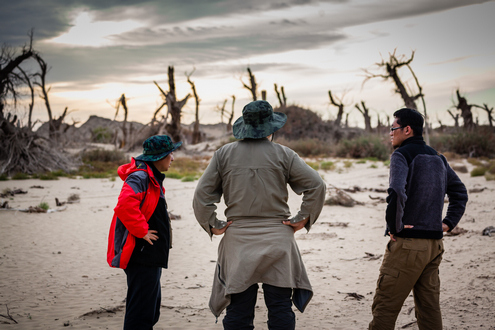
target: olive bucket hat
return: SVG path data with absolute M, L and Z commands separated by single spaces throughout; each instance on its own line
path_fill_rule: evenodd
M 259 100 L 248 103 L 242 110 L 242 117 L 237 119 L 233 126 L 233 134 L 235 138 L 240 139 L 249 138 L 254 139 L 258 139 L 266 137 L 272 134 L 284 126 L 287 120 L 287 116 L 283 113 L 278 112 L 274 112 L 272 106 L 267 101 Z
M 166 135 L 156 135 L 146 139 L 143 143 L 143 154 L 142 154 L 135 158 L 136 160 L 147 161 L 156 161 L 162 159 L 182 145 L 182 142 L 173 143 L 170 137 Z

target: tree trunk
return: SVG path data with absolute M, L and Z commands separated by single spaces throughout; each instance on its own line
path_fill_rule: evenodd
M 187 79 L 189 83 L 193 92 L 193 95 L 195 99 L 195 120 L 193 128 L 192 139 L 192 144 L 196 144 L 201 142 L 201 134 L 199 128 L 199 106 L 200 100 L 197 94 L 197 93 L 194 82 L 190 81 L 190 77 L 194 71 L 189 74 L 188 76 L 186 73 Z
M 169 91 L 166 95 L 166 100 L 169 112 L 171 116 L 171 122 L 166 125 L 167 132 L 169 133 L 173 141 L 177 142 L 181 140 L 181 112 L 183 107 L 186 103 L 191 94 L 189 94 L 183 99 L 179 101 L 176 98 L 176 93 L 174 77 L 174 67 L 169 65 L 168 69 L 169 87 Z
M 337 107 L 338 109 L 338 113 L 335 121 L 334 122 L 335 126 L 340 127 L 342 120 L 344 112 L 344 106 L 342 102 L 341 103 L 337 103 L 333 97 L 331 91 L 329 90 L 328 92 L 331 104 Z
M 470 131 L 474 129 L 475 125 L 473 120 L 473 116 L 471 111 L 472 105 L 467 104 L 467 99 L 461 96 L 459 90 L 457 90 L 456 93 L 458 99 L 458 103 L 455 107 L 461 111 L 461 117 L 463 118 L 464 124 L 464 129 Z
M 359 106 L 359 104 L 356 104 L 355 106 L 359 112 L 363 115 L 365 122 L 365 130 L 369 133 L 373 132 L 372 131 L 371 123 L 371 119 L 369 115 L 369 109 L 366 108 L 365 103 L 364 101 L 361 101 L 362 109 Z
M 257 86 L 255 77 L 252 73 L 251 69 L 248 66 L 247 70 L 249 75 L 250 85 L 251 86 L 249 86 L 244 83 L 243 82 L 243 86 L 251 92 L 252 97 L 253 101 L 256 101 L 257 99 Z

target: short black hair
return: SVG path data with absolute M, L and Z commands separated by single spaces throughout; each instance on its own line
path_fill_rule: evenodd
M 403 108 L 394 112 L 393 116 L 397 118 L 397 123 L 403 127 L 410 126 L 413 131 L 414 136 L 422 136 L 423 130 L 423 126 L 424 122 L 423 115 L 414 109 L 407 108 Z

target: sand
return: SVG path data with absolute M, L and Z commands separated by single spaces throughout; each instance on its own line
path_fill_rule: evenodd
M 65 202 L 71 194 L 78 194 L 81 202 L 67 205 L 61 212 L 31 214 L 18 211 L 0 210 L 0 329 L 122 329 L 126 288 L 124 271 L 108 267 L 106 260 L 107 236 L 113 211 L 122 183 L 119 179 L 76 179 L 62 178 L 56 181 L 25 180 L 0 182 L 0 190 L 20 188 L 29 193 L 6 198 L 12 208 L 25 208 L 45 202 L 55 209 L 55 198 Z M 365 204 L 349 208 L 338 206 L 324 206 L 321 216 L 310 232 L 300 231 L 296 235 L 315 294 L 305 313 L 296 312 L 298 329 L 366 329 L 371 317 L 371 305 L 379 268 L 388 238 L 384 236 L 384 215 L 386 204 L 369 196 L 385 198 L 387 194 L 368 190 L 349 195 Z M 495 329 L 495 237 L 481 236 L 485 227 L 495 225 L 495 182 L 459 173 L 468 189 L 485 188 L 481 193 L 471 193 L 466 213 L 458 226 L 468 231 L 460 235 L 444 237 L 446 251 L 440 270 L 441 282 L 441 304 L 445 329 Z M 218 323 L 207 307 L 220 237 L 209 238 L 196 222 L 191 205 L 193 192 L 197 183 L 165 179 L 167 201 L 170 211 L 181 216 L 181 220 L 173 220 L 174 245 L 170 255 L 169 269 L 163 271 L 161 319 L 154 329 L 222 329 L 220 316 Z M 337 160 L 338 168 L 332 171 L 320 171 L 326 182 L 341 188 L 354 187 L 387 189 L 389 169 L 380 162 L 355 164 L 345 169 L 343 160 Z M 406 301 L 395 328 L 416 329 L 412 295 Z M 266 329 L 266 310 L 260 289 L 254 323 L 257 329 Z M 301 198 L 293 193 L 290 197 L 290 208 L 296 212 Z M 347 226 L 333 226 L 337 222 L 345 222 Z

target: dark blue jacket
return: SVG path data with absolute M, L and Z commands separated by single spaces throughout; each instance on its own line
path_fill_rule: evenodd
M 432 148 L 426 145 L 421 136 L 415 136 L 405 140 L 399 148 L 395 150 L 391 157 L 390 168 L 390 182 L 387 200 L 388 204 L 386 212 L 387 229 L 390 233 L 399 237 L 439 239 L 443 237 L 442 222 L 448 225 L 450 231 L 458 224 L 464 212 L 468 198 L 466 188 L 457 175 L 452 169 L 445 158 Z M 442 219 L 442 213 L 446 194 L 449 198 L 449 202 L 446 216 Z M 415 227 L 408 229 L 404 228 L 404 225 L 412 225 Z

